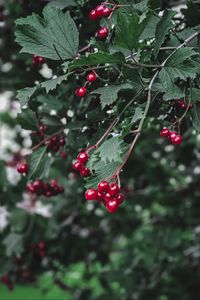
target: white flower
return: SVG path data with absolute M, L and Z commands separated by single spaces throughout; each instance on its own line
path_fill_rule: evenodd
M 1 231 L 5 230 L 3 229 L 7 227 L 8 223 L 8 218 L 10 214 L 7 210 L 6 207 L 2 206 L 0 206 L 0 231 Z

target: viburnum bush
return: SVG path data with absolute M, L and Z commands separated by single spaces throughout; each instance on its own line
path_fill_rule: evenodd
M 48 197 L 60 192 L 56 182 L 56 192 L 51 185 L 43 183 L 42 179 L 49 174 L 51 166 L 55 164 L 56 154 L 62 156 L 62 148 L 67 142 L 67 147 L 71 147 L 72 139 L 78 139 L 77 148 L 74 152 L 74 160 L 78 152 L 77 160 L 73 164 L 73 169 L 85 178 L 85 185 L 87 189 L 85 195 L 86 201 L 95 200 L 103 203 L 109 213 L 116 212 L 124 200 L 120 177 L 142 134 L 143 128 L 148 127 L 150 132 L 152 124 L 158 128 L 162 137 L 167 138 L 175 145 L 180 145 L 184 140 L 183 122 L 187 118 L 191 119 L 190 109 L 193 111 L 193 124 L 197 127 L 198 95 L 198 86 L 200 59 L 198 45 L 198 27 L 188 28 L 183 20 L 178 20 L 176 11 L 166 10 L 161 14 L 151 1 L 144 1 L 134 4 L 130 1 L 106 1 L 101 3 L 88 12 L 88 17 L 91 23 L 95 23 L 97 29 L 90 33 L 87 39 L 80 40 L 83 24 L 74 21 L 68 11 L 64 12 L 60 9 L 48 5 L 44 8 L 42 16 L 34 14 L 25 18 L 21 18 L 16 21 L 16 40 L 22 48 L 20 52 L 33 54 L 33 68 L 40 68 L 44 63 L 52 60 L 56 62 L 53 68 L 53 74 L 51 79 L 20 90 L 17 96 L 20 101 L 22 111 L 18 116 L 18 121 L 22 128 L 32 130 L 32 150 L 30 155 L 22 158 L 23 162 L 19 162 L 18 172 L 27 175 L 28 180 L 37 180 L 28 183 L 27 187 L 30 193 L 42 194 Z M 59 86 L 65 81 L 68 85 L 65 90 Z
M 5 267 L 2 272 L 2 281 L 9 289 L 13 288 L 11 277 L 16 278 L 20 268 L 22 281 L 32 282 L 36 273 L 40 273 L 43 267 L 54 271 L 58 278 L 52 278 L 64 290 L 69 288 L 61 281 L 63 269 L 60 264 L 66 264 L 70 258 L 66 258 L 64 247 L 54 250 L 54 242 L 59 240 L 67 246 L 66 239 L 68 227 L 77 217 L 81 217 L 79 210 L 89 209 L 83 221 L 84 226 L 90 223 L 91 236 L 97 215 L 109 218 L 109 213 L 116 213 L 115 225 L 117 229 L 118 213 L 133 206 L 134 193 L 133 189 L 143 190 L 147 185 L 144 173 L 148 174 L 149 179 L 155 171 L 157 178 L 152 183 L 152 187 L 159 178 L 166 175 L 164 185 L 170 172 L 160 174 L 161 162 L 157 161 L 156 167 L 152 164 L 149 170 L 145 162 L 151 160 L 152 152 L 163 151 L 163 147 L 172 147 L 174 155 L 186 150 L 183 145 L 191 138 L 193 127 L 197 133 L 200 129 L 199 80 L 200 69 L 199 38 L 200 29 L 198 18 L 191 18 L 191 12 L 194 8 L 191 3 L 183 9 L 164 9 L 159 1 L 150 0 L 138 1 L 127 0 L 98 2 L 77 1 L 52 1 L 42 7 L 42 12 L 34 13 L 16 20 L 15 37 L 22 56 L 25 55 L 26 63 L 20 74 L 21 84 L 16 97 L 20 102 L 21 110 L 17 117 L 17 124 L 27 131 L 31 141 L 31 147 L 24 153 L 19 153 L 6 163 L 15 168 L 21 177 L 21 186 L 29 206 L 34 210 L 38 202 L 50 203 L 54 208 L 54 220 L 40 220 L 34 226 L 34 218 L 27 218 L 21 210 L 15 214 L 11 225 L 22 218 L 24 223 L 15 230 L 11 230 L 3 241 L 8 256 L 12 257 L 15 271 Z M 103 237 L 97 231 L 95 240 L 91 247 L 92 251 Z M 34 74 L 40 74 L 44 69 L 50 74 L 49 79 L 45 80 Z M 38 232 L 32 239 L 31 232 L 33 227 Z M 100 256 L 108 255 L 104 245 Z M 148 215 L 143 214 L 143 221 L 147 223 Z M 157 189 L 148 191 L 154 197 Z M 131 161 L 136 156 L 137 168 Z M 40 237 L 45 229 L 45 241 Z M 71 236 L 71 241 L 76 248 L 76 243 Z M 34 75 L 26 80 L 26 74 Z M 127 221 L 131 223 L 132 217 L 128 216 Z M 76 254 L 73 261 L 79 261 Z M 36 260 L 37 270 L 33 269 Z M 141 173 L 143 177 L 136 182 Z M 123 263 L 129 264 L 124 257 Z M 66 203 L 67 199 L 74 199 L 70 202 Z M 59 259 L 54 257 L 59 253 Z M 71 209 L 76 205 L 76 210 Z

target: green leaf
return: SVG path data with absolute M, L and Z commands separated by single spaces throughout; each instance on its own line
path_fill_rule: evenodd
M 41 178 L 47 174 L 50 164 L 50 159 L 46 152 L 46 147 L 41 147 L 35 151 L 29 156 L 27 161 L 29 165 L 28 178 L 31 179 L 35 180 L 33 179 Z
M 139 38 L 145 27 L 145 23 L 144 22 L 139 24 L 139 16 L 136 14 L 129 16 L 128 15 L 123 13 L 120 13 L 117 15 L 116 30 L 114 42 L 119 46 L 130 49 L 130 50 L 137 49 L 139 44 Z
M 200 132 L 200 104 L 198 103 L 193 103 L 192 116 L 192 123 L 194 128 L 199 132 Z
M 64 102 L 57 98 L 57 97 L 49 95 L 40 95 L 37 97 L 37 101 L 43 104 L 45 108 L 46 107 L 49 110 L 53 109 L 54 110 L 59 110 L 63 108 L 64 104 Z
M 54 8 L 49 6 L 46 6 L 43 11 L 43 18 L 35 14 L 32 15 L 25 18 L 21 18 L 16 21 L 17 28 L 16 31 L 16 40 L 22 47 L 21 52 L 38 55 L 54 60 L 64 60 L 71 59 L 75 57 L 78 49 L 79 43 L 79 36 L 78 31 L 76 25 L 73 20 L 70 16 L 68 12 L 64 13 L 59 9 Z
M 78 67 L 90 66 L 100 64 L 104 64 L 108 63 L 115 64 L 121 64 L 125 62 L 124 56 L 120 53 L 108 54 L 109 53 L 97 52 L 99 53 L 89 54 L 89 55 L 76 60 L 72 63 L 69 65 L 69 69 L 71 70 Z
M 97 149 L 96 153 L 98 153 L 101 160 L 102 161 L 106 164 L 108 162 L 116 161 L 120 161 L 120 156 L 122 153 L 121 146 L 123 142 L 118 136 L 116 136 L 111 138 L 106 141 Z
M 165 93 L 163 97 L 164 100 L 178 99 L 179 98 L 184 97 L 184 92 L 181 91 L 174 83 L 174 74 L 171 74 L 170 69 L 168 68 L 164 68 L 160 71 L 159 75 L 159 79 L 163 90 L 161 91 Z
M 119 91 L 122 90 L 129 89 L 133 89 L 133 87 L 132 85 L 128 83 L 123 83 L 125 84 L 117 85 L 111 85 L 100 88 L 97 89 L 90 93 L 93 94 L 100 94 L 100 99 L 102 108 L 103 108 L 107 105 L 109 105 L 113 103 L 117 100 Z
M 200 100 L 200 89 L 198 88 L 192 88 L 191 96 L 192 102 L 199 102 Z
M 132 118 L 131 123 L 134 123 L 141 119 L 143 116 L 143 109 L 141 107 L 137 107 L 135 110 L 135 112 Z
M 45 88 L 45 89 L 48 94 L 50 90 L 51 91 L 57 88 L 57 86 L 61 84 L 64 81 L 68 79 L 68 74 L 67 74 L 60 76 L 56 78 L 51 79 L 41 83 L 41 87 L 44 88 Z
M 149 0 L 144 0 L 142 1 L 141 2 L 136 4 L 132 4 L 133 9 L 140 12 L 144 12 L 146 9 L 147 11 L 148 5 Z
M 86 188 L 97 187 L 98 183 L 103 180 L 110 180 L 115 173 L 122 162 L 127 152 L 127 150 L 129 146 L 123 142 L 119 143 L 115 142 L 115 146 L 119 152 L 118 153 L 113 153 L 113 148 L 108 148 L 108 143 L 107 145 L 103 152 L 101 151 L 102 156 L 104 154 L 109 157 L 107 158 L 105 164 L 105 159 L 104 157 L 101 161 L 99 154 L 98 149 L 93 153 L 88 164 L 88 166 L 94 173 L 95 174 L 91 176 L 86 179 Z M 118 159 L 117 161 L 113 161 L 112 156 L 110 153 L 112 153 L 115 160 L 116 160 L 118 155 Z M 108 162 L 108 161 L 112 159 L 112 162 Z
M 23 240 L 22 239 L 23 236 L 19 234 L 14 233 L 10 233 L 3 241 L 2 243 L 6 248 L 6 254 L 7 256 L 11 256 L 13 255 L 17 256 L 21 254 L 23 250 L 22 243 Z
M 176 13 L 173 11 L 169 10 L 165 10 L 163 15 L 161 19 L 157 25 L 156 29 L 155 36 L 154 53 L 156 57 L 164 41 L 166 36 L 173 25 L 172 20 L 173 17 Z
M 175 67 L 179 66 L 179 64 L 180 64 L 192 57 L 193 56 L 198 54 L 192 49 L 194 48 L 189 47 L 185 47 L 177 50 L 168 60 L 166 64 L 166 66 Z
M 154 38 L 155 36 L 156 27 L 159 21 L 159 18 L 153 15 L 149 15 L 146 20 L 146 25 L 143 32 L 142 33 L 140 37 L 141 39 L 142 40 Z
M 55 7 L 62 9 L 63 9 L 70 6 L 75 6 L 77 5 L 76 1 L 72 0 L 54 0 L 56 1 L 52 1 L 48 3 L 48 6 Z
M 21 113 L 19 115 L 18 113 L 17 120 L 18 124 L 20 124 L 21 125 L 23 129 L 32 130 L 38 130 L 38 127 L 39 125 L 34 112 L 29 109 L 23 109 Z
M 36 86 L 34 87 L 29 87 L 18 90 L 17 94 L 17 98 L 20 102 L 21 106 L 22 107 L 28 104 L 28 102 L 35 93 L 35 91 L 36 91 L 38 87 Z

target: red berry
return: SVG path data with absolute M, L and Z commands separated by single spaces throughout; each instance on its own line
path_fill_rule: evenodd
M 77 171 L 81 171 L 82 167 L 82 163 L 79 161 L 75 161 L 77 162 L 73 163 L 73 169 Z
M 193 108 L 193 104 L 191 102 L 189 105 L 189 109 L 192 109 Z
M 93 82 L 97 79 L 97 75 L 93 72 L 92 72 L 88 74 L 86 78 L 88 80 L 86 81 Z
M 26 163 L 22 164 L 19 164 L 17 167 L 17 172 L 21 174 L 27 173 L 29 168 L 29 165 Z
M 97 17 L 101 18 L 102 17 L 104 16 L 104 11 L 105 7 L 104 6 L 100 4 L 100 5 L 97 6 L 95 10 Z
M 107 202 L 111 200 L 112 199 L 112 195 L 111 197 L 110 193 L 106 193 L 104 196 L 104 201 Z
M 119 205 L 124 202 L 124 195 L 122 194 L 118 194 L 116 198 L 117 202 Z
M 176 137 L 176 133 L 171 131 L 169 134 L 169 137 L 171 141 Z
M 98 18 L 96 11 L 97 10 L 91 10 L 89 14 L 89 19 L 93 21 L 96 21 Z
M 110 8 L 106 7 L 104 7 L 103 14 L 103 16 L 109 16 L 112 10 Z
M 39 246 L 37 247 L 41 250 L 44 250 L 46 247 L 46 245 L 44 241 L 40 241 L 37 246 Z
M 94 200 L 98 199 L 98 194 L 97 190 L 96 190 L 92 188 L 90 189 L 89 189 L 85 192 L 85 196 L 86 200 L 91 201 L 89 200 Z
M 45 135 L 44 134 L 46 130 L 46 126 L 43 124 L 42 123 L 39 127 L 39 131 L 41 135 Z
M 168 137 L 170 133 L 170 130 L 168 128 L 164 128 L 160 131 L 160 135 L 163 137 Z
M 99 200 L 100 201 L 104 199 L 104 195 L 102 194 L 98 191 L 98 196 L 96 200 Z
M 59 193 L 63 194 L 64 192 L 64 187 L 63 186 L 59 186 Z
M 53 192 L 50 190 L 49 190 L 45 192 L 45 196 L 50 197 L 54 196 L 53 195 Z
M 35 191 L 35 190 L 32 183 L 28 183 L 27 186 L 27 188 L 30 193 L 34 193 Z
M 52 188 L 57 187 L 58 187 L 58 183 L 56 179 L 52 179 L 51 181 L 50 179 L 50 185 Z
M 80 173 L 82 177 L 86 177 L 90 175 L 90 171 L 87 167 L 83 166 L 80 172 Z
M 113 197 L 117 195 L 119 191 L 119 188 L 117 184 L 113 183 L 112 183 L 109 188 L 109 192 L 112 197 L 113 195 Z
M 111 199 L 113 200 L 108 201 L 106 204 L 107 211 L 110 213 L 113 213 L 117 211 L 119 206 L 119 205 L 116 199 Z
M 106 193 L 108 191 L 109 187 L 109 183 L 106 181 L 101 181 L 98 185 L 98 191 L 101 193 Z
M 8 275 L 5 275 L 1 277 L 1 282 L 5 284 L 8 284 L 10 281 L 10 279 Z
M 108 27 L 104 27 L 100 28 L 97 32 L 97 36 L 102 39 L 106 38 L 108 36 L 109 30 L 108 32 Z
M 78 161 L 82 163 L 83 164 L 84 164 L 88 161 L 89 157 L 87 153 L 85 152 L 80 152 L 77 157 Z
M 172 144 L 176 145 L 180 145 L 182 142 L 182 137 L 180 135 L 176 135 L 172 140 L 171 138 Z
M 64 137 L 61 137 L 59 141 L 59 145 L 61 146 L 65 146 L 66 142 Z
M 65 151 L 61 151 L 59 154 L 60 157 L 64 159 L 67 158 L 67 153 Z
M 45 61 L 44 57 L 40 56 L 38 56 L 34 55 L 33 58 L 33 65 L 35 66 L 39 66 L 43 65 Z
M 84 97 L 85 96 L 87 91 L 85 87 L 81 87 L 77 89 L 76 90 L 75 92 L 76 96 L 80 97 Z

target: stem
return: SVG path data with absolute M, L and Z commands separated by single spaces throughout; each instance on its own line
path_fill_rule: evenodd
M 106 131 L 96 144 L 92 146 L 87 149 L 89 151 L 95 148 L 99 148 L 98 147 L 102 142 L 108 135 L 116 124 L 117 124 L 123 114 L 126 110 L 136 99 L 143 91 L 144 89 L 143 87 L 135 96 L 123 109 L 118 116 L 118 117 L 115 118 Z
M 148 92 L 147 101 L 143 116 L 140 122 L 133 141 L 131 144 L 129 149 L 126 155 L 124 160 L 117 170 L 116 175 L 117 176 L 119 176 L 119 174 L 122 169 L 126 163 L 129 158 L 136 143 L 139 137 L 145 120 L 150 107 L 152 95 L 152 86 L 159 72 L 158 70 L 157 70 L 151 80 L 148 87 Z
M 31 148 L 33 149 L 31 149 L 33 153 L 35 151 L 41 146 L 48 140 L 52 137 L 62 132 L 63 130 L 64 129 L 60 129 L 60 130 L 50 136 L 47 137 L 42 141 L 33 147 Z

